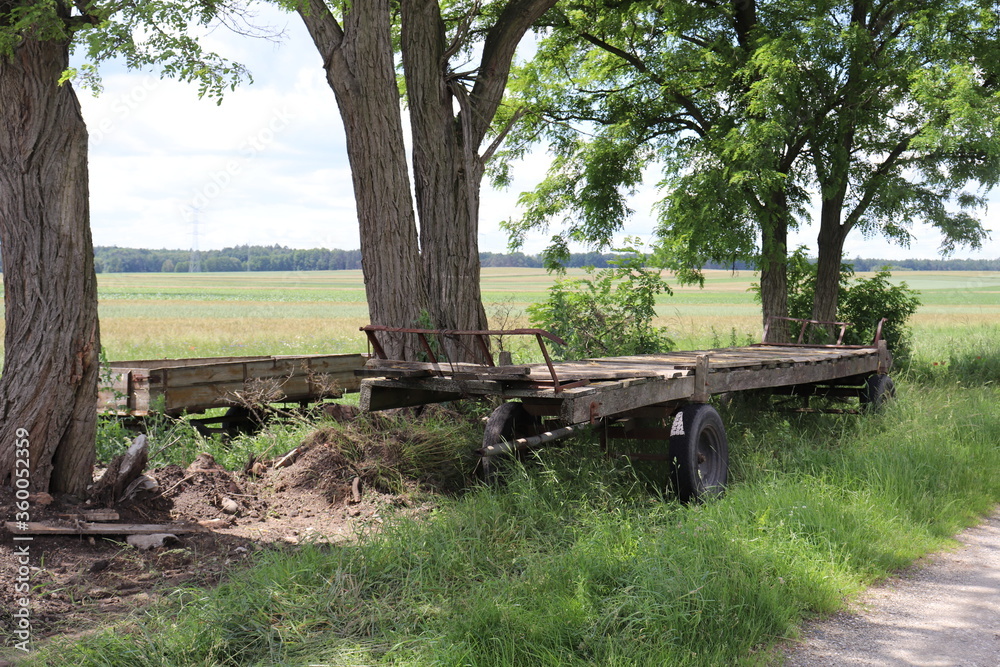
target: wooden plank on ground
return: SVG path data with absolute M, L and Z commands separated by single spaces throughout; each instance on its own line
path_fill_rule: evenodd
M 168 533 L 179 534 L 201 532 L 205 530 L 201 525 L 187 523 L 165 524 L 127 524 L 78 522 L 62 524 L 55 524 L 43 522 L 13 522 L 7 521 L 4 526 L 15 535 L 139 535 L 161 533 Z
M 88 521 L 116 521 L 120 518 L 118 512 L 111 510 L 82 510 L 79 512 L 70 514 L 68 513 L 58 514 L 57 517 L 65 520 Z

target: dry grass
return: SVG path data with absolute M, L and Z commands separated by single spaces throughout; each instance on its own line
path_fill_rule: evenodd
M 270 354 L 346 353 L 366 350 L 366 342 L 357 329 L 368 321 L 362 277 L 359 271 L 216 274 L 109 274 L 99 276 L 102 340 L 110 359 L 123 359 Z M 694 348 L 760 339 L 760 311 L 748 289 L 757 277 L 747 272 L 707 271 L 705 288 L 673 286 L 674 296 L 660 295 L 657 324 L 666 327 L 679 348 Z M 925 337 L 931 345 L 943 344 L 970 331 L 1000 323 L 1000 274 L 969 272 L 900 272 L 897 277 L 920 291 L 924 304 L 912 322 L 918 347 Z M 492 326 L 509 328 L 529 325 L 524 308 L 543 299 L 554 278 L 541 269 L 490 268 L 483 271 L 483 295 Z M 583 275 L 582 270 L 570 270 L 571 277 Z

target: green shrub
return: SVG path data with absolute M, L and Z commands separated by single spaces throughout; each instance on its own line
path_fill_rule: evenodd
M 897 360 L 909 358 L 912 348 L 912 337 L 907 322 L 921 304 L 916 292 L 910 289 L 905 281 L 895 286 L 888 281 L 892 273 L 887 269 L 882 269 L 869 279 L 857 279 L 846 289 L 841 291 L 839 302 L 839 311 L 843 319 L 854 324 L 853 329 L 849 329 L 844 341 L 850 344 L 864 344 L 872 341 L 882 317 L 887 318 L 882 328 L 882 337 Z
M 870 278 L 855 278 L 852 264 L 841 264 L 838 299 L 838 318 L 853 325 L 846 330 L 844 344 L 861 345 L 870 343 L 874 339 L 880 320 L 886 318 L 881 334 L 897 361 L 909 359 L 912 348 L 912 338 L 907 322 L 921 304 L 917 292 L 910 289 L 905 281 L 896 286 L 890 282 L 891 272 L 885 267 Z M 805 247 L 801 246 L 790 254 L 787 260 L 788 296 L 788 317 L 803 319 L 811 319 L 817 278 L 817 265 L 808 258 Z M 760 300 L 760 286 L 755 283 L 750 288 Z
M 558 280 L 550 287 L 548 299 L 527 308 L 532 326 L 548 330 L 565 340 L 567 344 L 555 352 L 563 359 L 650 353 L 668 351 L 674 347 L 664 328 L 653 326 L 656 295 L 662 292 L 673 294 L 659 272 L 644 266 L 644 256 L 633 247 L 615 250 L 633 253 L 612 262 L 613 266 L 595 272 L 591 267 L 586 278 L 565 278 Z

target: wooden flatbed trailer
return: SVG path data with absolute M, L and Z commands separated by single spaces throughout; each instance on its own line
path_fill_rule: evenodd
M 810 399 L 857 400 L 859 408 L 877 407 L 893 394 L 893 384 L 887 373 L 892 359 L 879 333 L 871 346 L 786 344 L 760 344 L 742 347 L 551 362 L 543 340 L 561 341 L 547 332 L 532 329 L 471 332 L 402 329 L 371 325 L 364 327 L 375 354 L 357 374 L 368 377 L 361 384 L 361 410 L 376 410 L 487 396 L 507 400 L 488 418 L 483 445 L 478 451 L 482 474 L 489 478 L 496 473 L 496 457 L 528 449 L 567 436 L 584 426 L 601 425 L 602 445 L 607 446 L 605 437 L 661 440 L 666 445 L 661 453 L 628 455 L 634 458 L 666 462 L 678 496 L 683 500 L 721 493 L 728 478 L 728 444 L 721 418 L 709 402 L 710 396 L 735 392 L 761 392 L 783 395 L 808 405 Z M 547 363 L 494 365 L 484 338 L 491 335 L 531 335 L 536 337 Z M 446 341 L 470 336 L 482 352 L 483 364 L 440 362 L 434 355 L 428 336 Z M 432 361 L 412 362 L 387 359 L 379 336 L 416 335 Z
M 241 404 L 240 396 L 250 394 L 264 395 L 274 403 L 310 403 L 345 392 L 358 392 L 360 382 L 354 372 L 364 367 L 368 355 L 356 354 L 291 355 L 112 361 L 102 368 L 97 408 L 100 413 L 128 417 L 144 417 L 154 412 L 176 417 L 187 414 L 199 414 L 214 408 L 230 408 L 230 416 L 198 420 L 202 426 L 214 423 L 237 425 L 249 418 Z

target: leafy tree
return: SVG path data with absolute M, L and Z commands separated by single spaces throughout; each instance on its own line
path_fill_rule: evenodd
M 67 79 L 70 48 L 83 47 L 95 62 L 120 54 L 134 67 L 163 61 L 166 75 L 201 82 L 202 92 L 215 96 L 241 76 L 243 70 L 205 52 L 181 30 L 189 21 L 207 23 L 226 9 L 224 3 L 183 2 L 134 3 L 0 0 L 0 171 L 0 244 L 4 264 L 5 330 L 4 372 L 0 379 L 0 484 L 28 479 L 33 489 L 85 495 L 92 474 L 96 423 L 96 401 L 100 346 L 94 256 L 89 224 L 87 154 L 87 132 L 73 87 Z
M 842 293 L 839 306 L 840 317 L 854 324 L 854 329 L 849 329 L 844 341 L 849 344 L 867 344 L 872 341 L 881 321 L 885 318 L 880 335 L 886 342 L 896 361 L 908 359 L 912 351 L 912 337 L 908 322 L 920 306 L 919 293 L 911 289 L 905 281 L 898 284 L 892 284 L 889 280 L 892 272 L 883 268 L 872 277 L 855 279 Z
M 536 111 L 534 124 L 521 131 L 520 151 L 540 132 L 550 139 L 555 158 L 547 180 L 523 199 L 528 213 L 510 226 L 515 244 L 526 231 L 561 217 L 565 225 L 552 246 L 557 256 L 570 239 L 606 246 L 630 213 L 625 196 L 643 180 L 649 167 L 661 167 L 666 195 L 660 205 L 661 258 L 685 280 L 699 280 L 699 269 L 708 261 L 754 260 L 760 269 L 764 316 L 787 314 L 787 233 L 806 217 L 811 194 L 820 195 L 819 280 L 812 311 L 816 319 L 834 319 L 844 238 L 853 230 L 906 244 L 913 220 L 926 220 L 945 234 L 945 251 L 961 244 L 977 247 L 986 233 L 972 213 L 984 203 L 980 195 L 963 191 L 969 183 L 991 188 L 1000 173 L 1000 97 L 997 93 L 997 14 L 992 4 L 978 0 L 917 3 L 906 0 L 802 1 L 746 0 L 730 3 L 672 0 L 627 2 L 611 8 L 596 0 L 564 6 L 521 81 L 520 91 Z
M 506 134 L 506 127 L 492 128 L 502 101 L 515 51 L 524 34 L 557 0 L 492 0 L 485 2 L 440 3 L 435 0 L 372 0 L 354 3 L 328 3 L 323 0 L 309 0 L 296 6 L 319 51 L 344 124 L 359 221 L 364 274 L 371 320 L 376 323 L 398 326 L 413 325 L 424 312 L 441 328 L 478 329 L 487 326 L 479 288 L 478 220 L 481 182 L 485 166 Z M 394 47 L 398 47 L 412 140 L 413 191 L 407 168 Z M 389 353 L 398 356 L 409 354 L 401 342 Z

